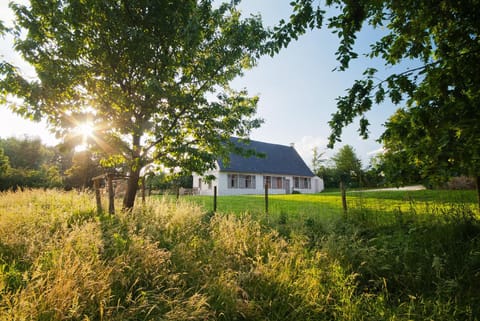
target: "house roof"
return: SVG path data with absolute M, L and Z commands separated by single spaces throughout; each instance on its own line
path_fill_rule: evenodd
M 222 160 L 218 160 L 220 171 L 238 172 L 245 173 L 258 173 L 276 175 L 287 175 L 313 177 L 314 175 L 297 152 L 293 147 L 256 141 L 251 141 L 247 144 L 236 138 L 231 139 L 236 146 L 246 150 L 253 150 L 258 153 L 265 154 L 264 158 L 256 156 L 245 157 L 234 153 L 230 153 L 230 160 L 227 164 Z

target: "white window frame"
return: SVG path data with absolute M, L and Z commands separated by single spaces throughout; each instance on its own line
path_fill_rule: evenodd
M 281 176 L 274 176 L 266 175 L 264 176 L 263 177 L 263 186 L 268 185 L 268 188 L 271 189 L 283 189 L 285 185 L 285 178 Z
M 293 176 L 294 184 L 294 188 L 299 189 L 311 189 L 311 178 L 309 177 L 301 177 L 295 176 L 294 178 Z
M 230 189 L 255 189 L 256 187 L 256 179 L 255 175 L 233 174 L 227 174 L 227 178 L 228 182 L 227 187 Z

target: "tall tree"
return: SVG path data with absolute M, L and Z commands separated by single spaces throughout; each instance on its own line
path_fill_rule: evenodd
M 347 212 L 346 193 L 346 187 L 349 182 L 354 178 L 360 180 L 361 168 L 361 162 L 355 153 L 354 149 L 349 145 L 345 145 L 332 157 L 333 163 L 334 161 L 336 171 L 337 171 L 340 178 L 340 187 L 342 195 L 342 205 L 345 214 Z
M 394 150 L 389 147 L 386 151 L 372 159 L 372 165 L 371 167 L 372 173 L 376 172 L 382 175 L 384 183 L 392 184 L 398 187 L 413 184 L 425 183 L 425 180 L 423 179 L 418 166 L 410 160 L 408 152 L 405 150 Z M 395 146 L 399 146 L 397 143 Z
M 16 16 L 15 48 L 35 69 L 39 79 L 30 81 L 20 75 L 12 65 L 3 63 L 3 78 L 0 85 L 3 94 L 10 93 L 24 100 L 19 107 L 11 106 L 15 111 L 32 118 L 45 117 L 61 136 L 84 115 L 90 115 L 96 131 L 91 140 L 110 157 L 121 156 L 128 168 L 128 186 L 123 205 L 128 209 L 133 207 L 137 190 L 141 168 L 154 160 L 168 167 L 180 167 L 186 170 L 202 172 L 213 166 L 216 154 L 227 155 L 228 138 L 232 136 L 247 137 L 251 129 L 259 126 L 261 121 L 254 118 L 258 97 L 249 97 L 245 90 L 235 91 L 229 87 L 229 81 L 242 74 L 243 69 L 252 67 L 263 49 L 266 33 L 259 17 L 242 18 L 236 7 L 239 1 L 233 1 L 213 7 L 213 0 L 152 1 L 148 0 L 129 1 L 125 0 L 31 0 L 29 6 L 12 4 Z
M 433 182 L 444 182 L 451 176 L 469 175 L 475 177 L 477 181 L 477 190 L 480 209 L 480 174 L 478 170 L 480 166 L 480 137 L 476 136 L 457 125 L 463 122 L 472 122 L 469 118 L 462 119 L 465 115 L 457 114 L 458 110 L 439 108 L 436 114 L 431 114 L 428 109 L 417 107 L 412 107 L 408 109 L 399 109 L 389 120 L 385 125 L 386 129 L 381 138 L 386 150 L 384 159 L 390 162 L 397 160 L 393 168 L 402 169 L 402 179 L 408 179 L 417 176 L 428 179 Z M 452 115 L 444 116 L 444 112 L 452 112 Z
M 336 169 L 339 173 L 345 183 L 347 183 L 354 177 L 358 177 L 360 174 L 362 165 L 360 160 L 356 154 L 354 148 L 349 145 L 344 145 L 332 158 L 332 160 Z
M 480 0 L 449 1 L 445 0 L 427 0 L 423 1 L 409 0 L 400 1 L 388 0 L 327 0 L 325 5 L 335 8 L 334 15 L 328 19 L 327 27 L 336 32 L 340 40 L 337 55 L 340 70 L 348 70 L 350 62 L 358 56 L 355 48 L 356 36 L 366 26 L 383 30 L 383 35 L 371 44 L 368 56 L 372 58 L 382 58 L 387 68 L 408 62 L 417 66 L 390 75 L 383 80 L 378 78 L 378 71 L 373 68 L 366 68 L 362 79 L 356 80 L 345 96 L 338 98 L 337 109 L 330 122 L 331 127 L 330 146 L 341 139 L 342 129 L 360 116 L 360 134 L 367 138 L 369 123 L 364 114 L 374 106 L 388 99 L 395 104 L 406 105 L 386 123 L 387 132 L 382 139 L 388 145 L 394 136 L 402 142 L 403 146 L 409 148 L 410 159 L 415 159 L 425 172 L 439 176 L 448 176 L 454 174 L 466 174 L 476 177 L 480 185 L 480 100 L 480 26 Z M 271 47 L 273 53 L 309 28 L 319 27 L 325 14 L 317 0 L 296 0 L 292 2 L 294 10 L 290 21 L 282 21 L 276 29 L 276 33 Z

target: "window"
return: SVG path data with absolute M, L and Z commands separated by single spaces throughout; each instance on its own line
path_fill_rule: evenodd
M 275 177 L 273 182 L 275 183 L 272 184 L 272 188 L 282 189 L 283 187 L 283 177 Z
M 294 187 L 300 189 L 311 189 L 311 178 L 305 177 L 294 177 Z
M 246 188 L 255 189 L 256 187 L 256 183 L 255 176 L 251 175 L 247 175 L 246 177 L 245 175 L 245 186 Z
M 284 178 L 279 176 L 264 176 L 264 186 L 267 185 L 268 185 L 269 188 L 276 189 L 282 189 L 284 185 Z
M 232 174 L 228 174 L 228 188 L 238 188 L 238 175 Z
M 304 178 L 303 181 L 303 185 L 305 189 L 310 189 L 311 187 L 311 179 L 309 178 Z
M 244 175 L 232 174 L 228 174 L 228 188 L 252 189 L 255 189 L 256 185 L 255 176 L 253 175 Z
M 268 186 L 268 188 L 271 188 L 271 176 L 264 176 L 263 179 L 263 186 Z

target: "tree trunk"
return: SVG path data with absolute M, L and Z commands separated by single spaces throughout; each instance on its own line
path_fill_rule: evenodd
M 111 215 L 115 213 L 115 209 L 114 200 L 115 199 L 113 183 L 113 174 L 107 174 L 108 195 L 109 197 L 109 209 L 108 211 Z
M 134 206 L 136 195 L 138 190 L 138 186 L 140 174 L 140 170 L 139 168 L 134 170 L 132 169 L 129 176 L 127 180 L 127 187 L 125 195 L 123 201 L 123 209 L 126 210 L 131 210 Z
M 132 157 L 131 162 L 129 166 L 130 167 L 129 176 L 127 180 L 127 189 L 123 201 L 123 210 L 129 210 L 133 209 L 137 192 L 139 187 L 139 183 L 141 167 L 140 150 L 140 139 L 141 135 L 134 134 L 132 144 Z

